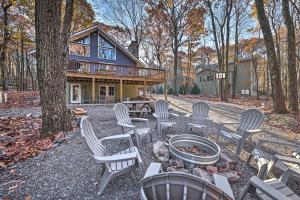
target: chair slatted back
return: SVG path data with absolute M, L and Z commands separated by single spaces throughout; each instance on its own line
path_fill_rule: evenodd
M 180 200 L 184 199 L 193 200 L 205 199 L 216 200 L 232 200 L 231 198 L 215 186 L 196 176 L 184 173 L 172 172 L 168 172 L 166 173 L 161 173 L 142 179 L 142 190 L 147 200 L 161 199 Z
M 106 148 L 100 143 L 94 132 L 91 124 L 88 120 L 87 117 L 83 117 L 81 120 L 81 133 L 82 135 L 85 139 L 87 145 L 91 151 L 95 156 L 106 156 L 107 154 Z
M 122 103 L 118 103 L 114 106 L 113 110 L 119 124 L 120 123 L 130 125 L 132 125 L 132 122 L 129 115 L 129 111 L 128 107 L 124 104 Z
M 159 100 L 155 102 L 154 106 L 155 110 L 155 114 L 157 114 L 160 121 L 168 121 L 169 113 L 169 105 L 166 101 L 162 100 Z
M 238 130 L 242 130 L 242 131 L 254 129 L 258 129 L 260 127 L 264 120 L 264 114 L 258 110 L 256 109 L 247 109 L 241 113 L 241 115 L 238 126 Z
M 202 102 L 198 101 L 199 102 L 194 103 L 192 107 L 192 116 L 193 120 L 202 122 L 208 118 L 209 107 L 207 103 Z

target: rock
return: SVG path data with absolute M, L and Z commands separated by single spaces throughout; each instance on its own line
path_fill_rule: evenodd
M 206 166 L 206 170 L 209 174 L 213 174 L 218 172 L 218 167 L 217 166 L 213 166 L 209 165 L 210 166 Z
M 230 170 L 234 170 L 236 168 L 237 162 L 231 159 L 226 155 L 222 153 L 220 158 L 219 160 L 216 164 L 217 168 L 218 166 L 218 171 L 221 172 L 225 172 Z
M 167 172 L 176 172 L 189 173 L 189 170 L 185 168 L 178 168 L 172 167 L 168 167 L 167 170 Z
M 206 170 L 199 168 L 193 168 L 192 174 L 201 178 L 209 182 L 210 183 L 212 183 L 212 179 L 208 172 Z
M 32 115 L 34 114 L 30 113 L 26 115 L 27 118 L 32 117 L 34 116 Z
M 164 162 L 168 162 L 169 161 L 169 157 L 167 156 L 168 157 L 164 156 L 157 156 L 159 157 L 155 157 L 159 160 L 157 161 Z
M 170 165 L 177 168 L 183 168 L 184 167 L 184 163 L 183 160 L 171 159 L 169 161 L 169 165 Z
M 167 157 L 169 153 L 168 147 L 167 146 L 168 144 L 164 142 L 160 141 L 157 141 L 153 146 L 153 151 L 156 157 L 162 156 L 166 156 Z
M 235 182 L 239 180 L 240 178 L 240 177 L 237 173 L 236 171 L 230 170 L 231 171 L 220 173 L 217 174 L 224 176 L 225 177 L 226 177 L 229 182 Z

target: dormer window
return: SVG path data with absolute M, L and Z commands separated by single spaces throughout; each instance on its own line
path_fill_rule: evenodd
M 116 47 L 112 45 L 101 37 L 100 35 L 98 38 L 98 57 L 101 59 L 112 60 L 116 60 Z
M 76 41 L 70 42 L 69 47 L 69 54 L 71 55 L 82 56 L 89 57 L 90 55 L 90 37 L 87 37 Z

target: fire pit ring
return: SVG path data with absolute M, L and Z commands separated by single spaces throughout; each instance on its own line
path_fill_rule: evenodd
M 182 135 L 177 135 L 170 138 L 169 143 L 169 150 L 172 155 L 187 162 L 194 164 L 203 165 L 210 165 L 214 164 L 219 160 L 220 156 L 221 153 L 220 148 L 216 143 L 206 138 L 194 135 L 184 134 Z M 202 150 L 204 150 L 210 156 L 206 156 L 198 155 L 182 151 L 176 148 L 181 147 L 192 147 L 195 146 Z

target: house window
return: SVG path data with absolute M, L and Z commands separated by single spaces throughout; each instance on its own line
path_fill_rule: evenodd
M 108 90 L 109 89 L 108 91 L 109 93 L 109 96 L 115 96 L 115 87 L 113 86 L 109 86 Z
M 112 45 L 106 41 L 101 37 L 99 35 L 98 40 L 98 57 L 102 59 L 112 60 L 116 60 L 116 50 L 115 46 Z
M 69 53 L 70 55 L 83 56 L 87 57 L 90 56 L 90 38 L 88 37 L 78 41 L 72 42 L 69 44 Z
M 207 76 L 207 81 L 211 81 L 211 76 Z
M 199 81 L 202 82 L 202 77 L 199 77 Z

